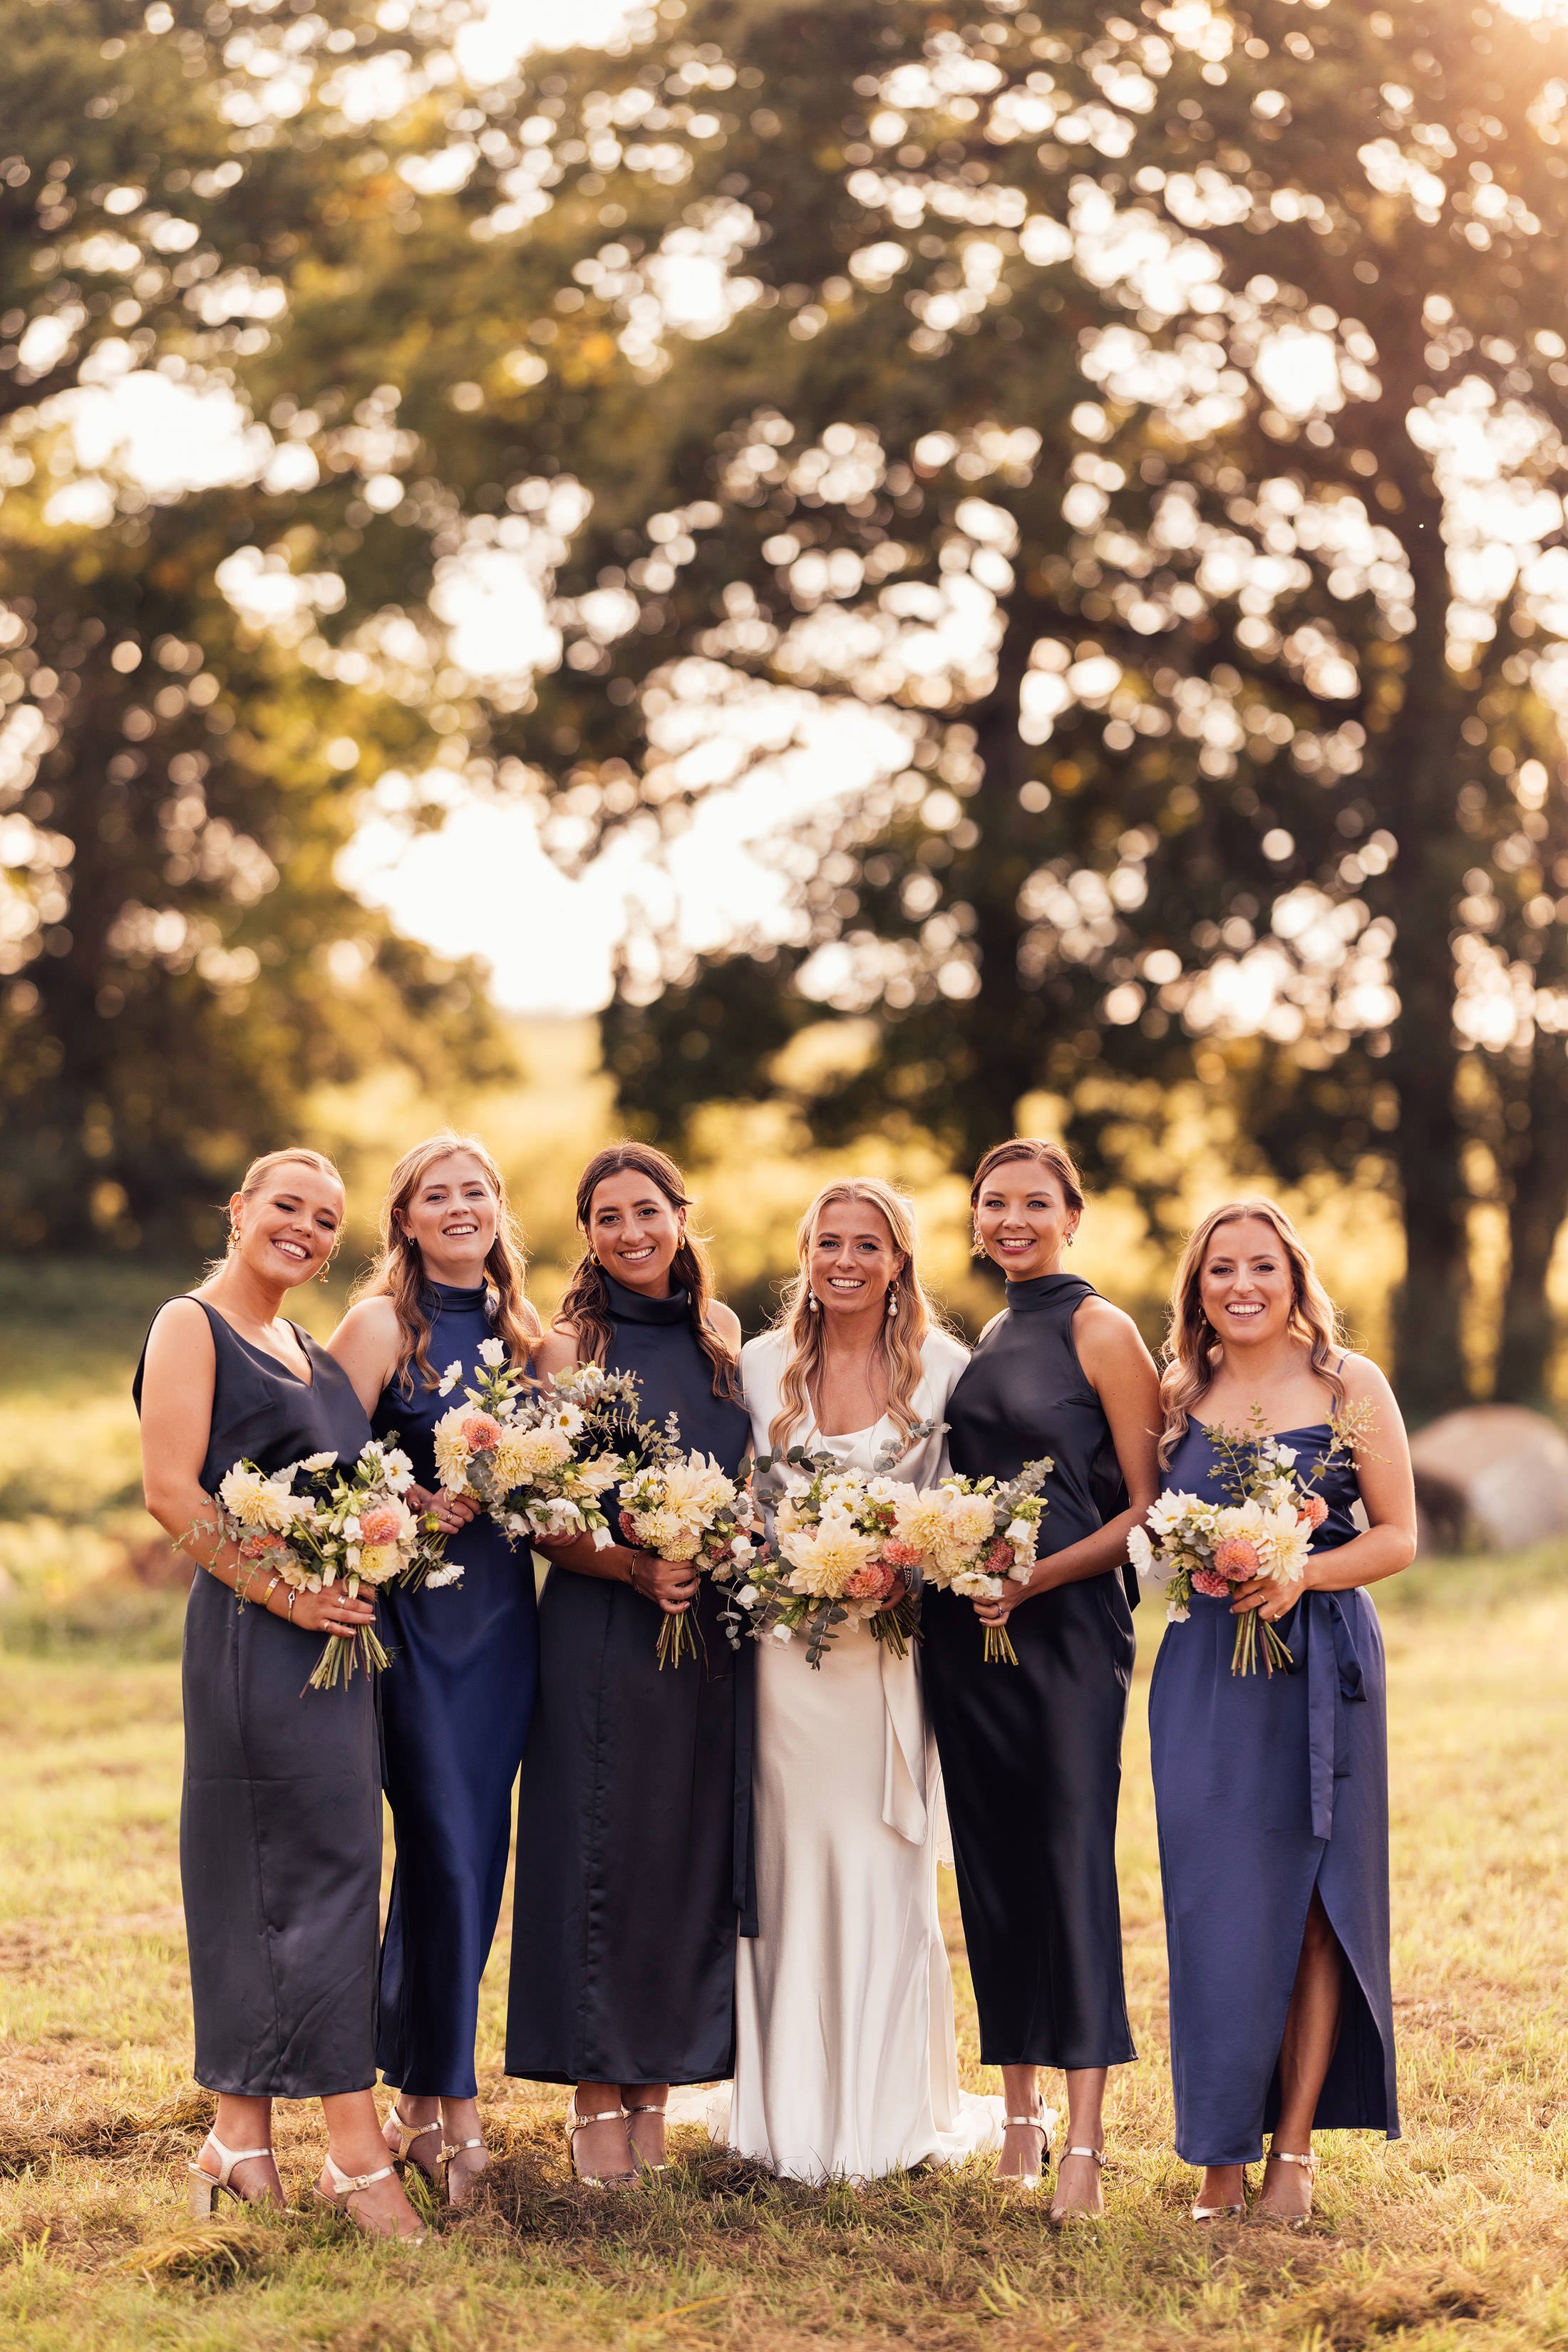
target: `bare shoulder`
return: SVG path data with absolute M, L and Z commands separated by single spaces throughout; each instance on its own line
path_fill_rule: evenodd
M 1340 1370 L 1347 1402 L 1352 1406 L 1364 1404 L 1390 1408 L 1397 1414 L 1397 1402 L 1388 1380 L 1379 1366 L 1370 1357 L 1352 1352 L 1344 1356 Z
M 1097 1294 L 1086 1297 L 1079 1306 L 1073 1317 L 1073 1339 L 1087 1369 L 1090 1359 L 1108 1367 L 1137 1358 L 1149 1360 L 1148 1349 L 1131 1316 Z
M 742 1328 L 738 1318 L 731 1307 L 720 1301 L 710 1301 L 708 1310 L 708 1320 L 713 1333 L 729 1351 L 738 1355 L 742 1345 Z
M 150 1328 L 146 1345 L 149 1357 L 155 1355 L 163 1362 L 195 1365 L 216 1361 L 216 1348 L 208 1317 L 196 1295 L 188 1294 L 167 1300 L 159 1309 Z
M 378 1294 L 362 1298 L 348 1307 L 334 1337 L 345 1336 L 363 1343 L 378 1344 L 395 1349 L 401 1337 L 395 1306 L 389 1295 Z
M 556 1320 L 543 1332 L 534 1354 L 534 1369 L 539 1375 L 546 1377 L 570 1370 L 579 1362 L 579 1336 L 576 1326 Z

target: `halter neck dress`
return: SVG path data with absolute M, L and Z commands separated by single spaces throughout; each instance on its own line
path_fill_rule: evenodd
M 383 1779 L 394 1822 L 396 1858 L 381 1959 L 378 2062 L 387 2081 L 416 2096 L 472 2097 L 479 1993 L 502 1899 L 511 1827 L 511 1797 L 531 1719 L 537 1680 L 537 1613 L 531 1553 L 526 1545 L 515 1550 L 488 1516 L 479 1515 L 447 1542 L 446 1558 L 465 1570 L 459 1585 L 389 1591 L 383 1604 L 398 1667 L 383 1690 Z M 475 1385 L 482 1368 L 478 1349 L 492 1335 L 488 1288 L 430 1285 L 425 1304 L 432 1320 L 427 1356 L 438 1373 L 460 1362 L 458 1389 L 444 1396 L 415 1370 L 411 1392 L 395 1377 L 374 1408 L 373 1428 L 407 1451 L 420 1486 L 436 1487 L 434 1429 L 465 1385 Z
M 198 1569 L 185 1611 L 182 1668 L 185 1750 L 179 1844 L 195 2016 L 196 2080 L 215 2093 L 301 2099 L 364 2090 L 374 2083 L 375 1981 L 382 1830 L 374 1679 L 362 1672 L 329 1692 L 306 1687 L 324 1639 L 258 1605 L 241 1606 L 228 1586 Z M 309 1382 L 243 1337 L 205 1299 L 196 1298 L 213 1331 L 216 1378 L 201 1484 L 209 1496 L 240 1458 L 269 1473 L 318 1452 L 354 1460 L 372 1433 L 344 1371 L 310 1337 L 292 1325 L 311 1370 Z M 145 1349 L 132 1390 L 141 1406 Z
M 1088 2069 L 1125 2063 L 1135 2056 L 1125 2002 L 1115 1847 L 1122 1732 L 1135 1648 L 1129 1600 L 1121 1570 L 1115 1569 L 1034 1596 L 1011 1612 L 1007 1627 L 1019 1663 L 984 1663 L 984 1630 L 969 1600 L 930 1589 L 922 1598 L 924 1689 L 942 1766 L 966 1945 L 980 2018 L 982 2063 Z M 983 1334 L 948 1402 L 949 1452 L 954 1472 L 1007 1479 L 1042 1454 L 1053 1459 L 1038 1548 L 1042 1558 L 1080 1542 L 1122 1508 L 1120 1471 L 1102 1404 L 1077 1358 L 1072 1317 L 1094 1287 L 1079 1276 L 1058 1274 L 1006 1285 L 1006 1307 Z
M 729 2075 L 733 2063 L 736 1937 L 753 1932 L 750 1819 L 752 1656 L 728 1644 L 711 1580 L 702 1577 L 691 1612 L 698 1654 L 660 1672 L 656 1654 L 663 1612 L 628 1585 L 552 1566 L 540 1599 L 540 1693 L 521 1769 L 506 2073 L 553 2083 L 699 2084 Z M 713 1393 L 713 1368 L 698 1342 L 685 1291 L 649 1299 L 605 1276 L 613 1330 L 605 1365 L 637 1374 L 645 1419 L 678 1414 L 683 1448 L 705 1451 L 733 1475 L 746 1454 L 751 1426 L 743 1406 Z
M 1275 1627 L 1292 1652 L 1289 1673 L 1231 1675 L 1236 1622 L 1227 1601 L 1194 1593 L 1188 1621 L 1166 1627 L 1150 1685 L 1150 1732 L 1170 1971 L 1170 2025 L 1178 2154 L 1197 2167 L 1256 2162 L 1279 2113 L 1277 2063 L 1314 1886 L 1348 1961 L 1340 2038 L 1318 2105 L 1313 2128 L 1369 2128 L 1399 2137 L 1390 1965 L 1385 1674 L 1380 1624 L 1369 1593 L 1356 1590 L 1308 1592 Z M 1162 1486 L 1214 1501 L 1231 1500 L 1210 1431 L 1193 1421 L 1179 1444 Z M 1317 1554 L 1352 1540 L 1359 1488 L 1352 1464 L 1338 1457 L 1316 1483 L 1329 1513 L 1311 1541 Z M 1326 1423 L 1277 1433 L 1298 1449 L 1299 1477 L 1327 1452 L 1331 1434 Z

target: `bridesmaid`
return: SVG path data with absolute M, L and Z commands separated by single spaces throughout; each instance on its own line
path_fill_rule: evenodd
M 506 2067 L 510 2075 L 575 2085 L 566 2132 L 578 2176 L 598 2183 L 663 2165 L 667 2089 L 728 2076 L 733 2062 L 736 1934 L 755 1932 L 748 1916 L 751 1653 L 730 1650 L 710 1580 L 623 1544 L 598 1549 L 584 1536 L 554 1547 L 541 1604 L 541 1691 L 521 1775 Z M 678 1168 L 652 1147 L 625 1141 L 598 1153 L 582 1174 L 575 1207 L 587 1248 L 536 1360 L 542 1376 L 589 1360 L 638 1375 L 645 1418 L 678 1413 L 683 1442 L 738 1473 L 750 1438 L 738 1378 L 739 1322 L 712 1295 L 710 1264 L 687 1225 L 690 1202 Z M 661 1674 L 655 1655 L 662 1613 L 693 1611 L 699 1654 Z
M 364 1673 L 328 1694 L 305 1688 L 324 1635 L 352 1639 L 374 1611 L 338 1591 L 294 1593 L 219 1537 L 212 1499 L 224 1475 L 241 1457 L 269 1472 L 319 1452 L 353 1461 L 372 1433 L 346 1377 L 331 1356 L 279 1312 L 286 1294 L 328 1266 L 342 1234 L 343 1185 L 330 1160 L 300 1149 L 258 1158 L 230 1202 L 228 1254 L 195 1292 L 166 1302 L 154 1318 L 135 1375 L 148 1510 L 198 1563 L 186 1608 L 183 1664 L 185 1760 L 179 1846 L 195 2011 L 196 2078 L 218 2095 L 216 2124 L 190 2172 L 192 2210 L 210 2212 L 221 2189 L 244 2201 L 283 2201 L 269 2140 L 272 2099 L 321 2098 L 329 2151 L 318 2194 L 373 2235 L 417 2239 L 422 2230 L 386 2158 L 373 2094 L 381 1815 L 374 1685 Z
M 1390 1968 L 1384 1661 L 1376 1612 L 1364 1587 L 1405 1569 L 1415 1551 L 1415 1496 L 1405 1432 L 1390 1387 L 1373 1362 L 1336 1348 L 1336 1312 L 1291 1222 L 1275 1203 L 1259 1198 L 1215 1209 L 1189 1240 L 1175 1281 L 1163 1386 L 1165 1487 L 1229 1500 L 1211 1428 L 1244 1429 L 1255 1420 L 1296 1448 L 1298 1475 L 1308 1473 L 1331 1445 L 1331 1414 L 1361 1410 L 1364 1439 L 1322 1471 L 1319 1489 L 1329 1514 L 1315 1534 L 1304 1587 L 1288 1608 L 1272 1585 L 1253 1582 L 1225 1600 L 1194 1593 L 1187 1621 L 1168 1628 L 1152 1677 L 1150 1727 L 1170 1966 L 1170 2016 L 1178 2154 L 1204 2170 L 1194 2221 L 1240 2215 L 1247 2168 L 1273 2136 L 1257 2211 L 1297 2222 L 1311 2211 L 1314 2128 L 1368 2128 L 1398 2137 Z M 1251 1608 L 1277 1625 L 1294 1659 L 1287 1675 L 1233 1676 L 1234 1617 Z
M 398 1665 L 383 1688 L 383 1777 L 396 1834 L 396 1861 L 381 1959 L 378 2064 L 401 2095 L 387 2121 L 388 2144 L 434 2179 L 445 2160 L 450 2202 L 461 2205 L 485 2160 L 474 2062 L 479 1991 L 500 1907 L 510 1835 L 511 1800 L 538 1681 L 536 1605 L 531 1564 L 470 1501 L 439 1500 L 438 1514 L 455 1535 L 446 1556 L 465 1571 L 459 1584 L 435 1591 L 391 1590 L 383 1602 Z M 461 1388 L 479 1380 L 480 1345 L 498 1336 L 513 1361 L 525 1362 L 541 1326 L 523 1295 L 524 1264 L 499 1168 L 476 1139 L 444 1131 L 411 1149 L 395 1168 L 383 1213 L 381 1257 L 329 1346 L 347 1372 L 377 1434 L 396 1439 L 411 1455 L 426 1502 L 437 1488 L 433 1430 Z
M 1036 2072 L 1042 2065 L 1066 2070 L 1069 2143 L 1059 2165 L 1051 2217 L 1101 2210 L 1102 2105 L 1108 2067 L 1134 2058 L 1124 1999 L 1115 1849 L 1121 1736 L 1135 1645 L 1122 1569 L 1130 1532 L 1157 1491 L 1158 1384 L 1153 1364 L 1131 1321 L 1061 1265 L 1085 1209 L 1078 1170 L 1061 1145 L 1016 1138 L 984 1155 L 971 1191 L 975 1244 L 1006 1276 L 1005 1308 L 986 1328 L 948 1404 L 952 1470 L 1006 1478 L 1038 1455 L 1053 1458 L 1038 1565 L 1028 1584 L 1008 1583 L 1002 1600 L 970 1603 L 947 1591 L 925 1595 L 925 1689 L 944 1775 L 965 1936 L 980 2019 L 983 2062 L 1002 2067 L 1008 2126 L 998 2173 L 1037 2189 L 1050 2154 Z M 984 1663 L 984 1624 L 1006 1624 L 1018 1664 Z

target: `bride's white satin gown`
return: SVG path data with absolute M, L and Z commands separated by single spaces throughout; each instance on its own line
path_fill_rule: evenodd
M 807 1666 L 803 1641 L 759 1644 L 754 1780 L 754 1828 L 760 1935 L 738 1947 L 736 2069 L 726 2124 L 721 2099 L 710 2124 L 734 2149 L 784 2177 L 867 2179 L 922 2163 L 954 2163 L 1001 2143 L 1003 2102 L 959 2091 L 951 1973 L 937 1916 L 937 1849 L 944 1832 L 940 1778 L 924 1717 L 917 1653 L 898 1660 L 864 1627 L 840 1628 L 818 1671 Z M 967 1359 L 963 1348 L 936 1332 L 926 1339 L 918 1414 L 940 1426 L 893 1467 L 893 1476 L 931 1485 L 941 1474 L 946 1400 Z M 783 1336 L 767 1333 L 742 1349 L 742 1375 L 756 1450 L 766 1453 L 784 1362 Z M 894 1428 L 886 1419 L 872 1429 L 831 1438 L 803 1430 L 801 1440 L 868 1470 Z

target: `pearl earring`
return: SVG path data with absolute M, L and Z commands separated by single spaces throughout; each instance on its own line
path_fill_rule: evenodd
M 887 1316 L 889 1319 L 896 1318 L 899 1312 L 899 1304 L 896 1293 L 890 1287 L 887 1294 Z

